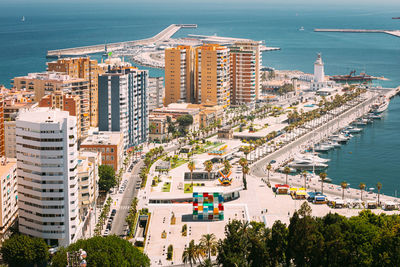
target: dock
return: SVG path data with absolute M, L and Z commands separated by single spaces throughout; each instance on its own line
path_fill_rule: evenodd
M 123 49 L 128 46 L 149 45 L 154 43 L 163 41 L 168 40 L 178 31 L 183 28 L 197 28 L 197 24 L 172 24 L 166 28 L 155 36 L 149 38 L 138 40 L 121 42 L 95 45 L 71 48 L 52 50 L 48 50 L 46 57 L 49 58 L 54 58 L 70 56 L 76 56 L 92 54 L 101 53 L 105 53 Z
M 366 29 L 314 29 L 314 32 L 333 32 L 352 33 L 381 33 L 388 34 L 393 36 L 400 37 L 400 30 L 384 30 Z

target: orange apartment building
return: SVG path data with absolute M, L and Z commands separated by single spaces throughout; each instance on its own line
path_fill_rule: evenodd
M 47 63 L 48 67 L 48 71 L 62 72 L 67 74 L 73 78 L 79 78 L 84 79 L 88 81 L 89 95 L 89 112 L 90 126 L 97 127 L 98 123 L 98 76 L 105 71 L 99 66 L 97 61 L 92 59 L 89 57 L 80 57 L 78 58 L 67 58 L 59 59 L 55 61 Z
M 229 74 L 230 76 L 229 67 L 229 48 L 216 44 L 207 44 L 200 47 L 196 48 L 196 88 L 198 89 L 197 98 L 197 102 L 200 104 L 209 104 L 220 105 L 225 108 L 230 105 L 230 83 Z
M 230 49 L 230 82 L 231 104 L 236 106 L 243 105 L 250 105 L 251 107 L 255 107 L 255 103 L 259 96 L 260 84 L 260 43 L 253 41 L 243 41 L 241 42 L 236 42 Z
M 73 96 L 63 92 L 58 91 L 53 93 L 49 95 L 44 96 L 39 102 L 39 107 L 46 107 L 57 108 L 64 111 L 68 111 L 70 116 L 75 116 L 80 119 L 81 115 L 80 100 L 79 96 Z M 84 131 L 84 135 L 82 137 L 82 127 L 81 123 L 77 123 L 77 136 L 79 140 L 83 137 L 87 136 L 87 130 L 83 124 Z
M 80 148 L 84 150 L 101 152 L 101 160 L 102 164 L 112 166 L 116 172 L 123 167 L 124 147 L 124 140 L 122 132 L 111 132 L 101 131 L 99 132 L 95 132 L 91 135 L 89 135 L 86 139 L 82 141 Z
M 5 156 L 5 133 L 4 116 L 4 101 L 3 94 L 0 94 L 0 156 Z
M 34 100 L 38 103 L 44 96 L 55 92 L 60 91 L 79 96 L 81 113 L 79 120 L 81 124 L 81 137 L 86 137 L 90 124 L 90 116 L 89 93 L 88 81 L 81 78 L 73 78 L 64 73 L 56 72 L 45 72 L 41 73 L 30 73 L 26 76 L 16 77 L 11 81 L 15 90 L 22 90 L 33 91 L 35 95 Z
M 177 46 L 179 47 L 169 48 L 165 49 L 165 93 L 164 106 L 167 106 L 172 103 L 186 102 L 187 103 L 193 103 L 196 99 L 194 83 L 194 64 L 195 60 L 194 53 L 194 49 L 190 46 Z

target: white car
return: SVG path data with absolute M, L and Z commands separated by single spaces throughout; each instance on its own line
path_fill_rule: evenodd
M 110 232 L 109 228 L 108 230 L 107 228 L 104 232 L 103 236 L 108 236 Z

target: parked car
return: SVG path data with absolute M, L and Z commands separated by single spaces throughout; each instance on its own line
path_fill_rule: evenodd
M 110 230 L 109 229 L 105 229 L 103 236 L 108 236 L 110 232 Z

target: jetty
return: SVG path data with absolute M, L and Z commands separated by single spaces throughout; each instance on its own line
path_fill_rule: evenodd
M 333 32 L 352 33 L 381 33 L 388 34 L 393 36 L 400 37 L 400 30 L 384 30 L 366 29 L 314 29 L 314 32 Z
M 48 50 L 46 57 L 49 58 L 53 58 L 84 55 L 100 53 L 106 53 L 114 51 L 123 49 L 128 46 L 150 45 L 154 43 L 163 41 L 168 40 L 178 31 L 183 28 L 197 28 L 197 24 L 172 24 L 166 28 L 156 35 L 152 37 L 144 39 L 139 40 L 119 42 L 86 46 L 53 50 Z

